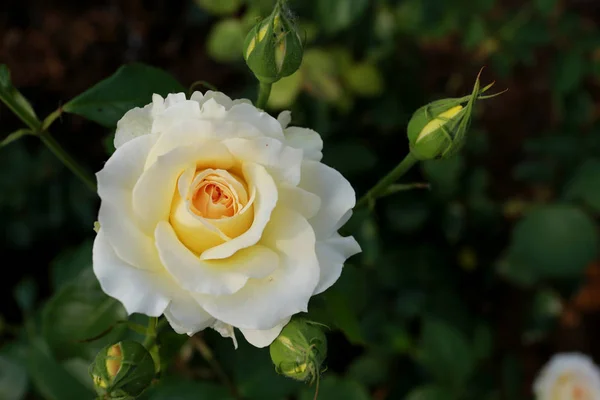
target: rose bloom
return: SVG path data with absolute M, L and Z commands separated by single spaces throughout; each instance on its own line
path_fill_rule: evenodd
M 600 400 L 600 371 L 590 358 L 582 354 L 576 353 L 564 353 L 555 355 L 551 359 L 541 371 L 534 383 L 534 392 L 537 400 Z
M 100 228 L 94 243 L 93 256 L 94 271 L 104 292 L 122 302 L 128 313 L 141 313 L 151 316 L 164 315 L 176 332 L 191 334 L 210 327 L 235 340 L 233 328 L 238 328 L 249 342 L 258 347 L 269 346 L 294 314 L 307 311 L 309 299 L 330 287 L 339 278 L 345 259 L 361 251 L 354 238 L 341 236 L 336 232 L 350 217 L 355 201 L 355 192 L 347 180 L 337 171 L 321 163 L 323 142 L 318 133 L 309 129 L 290 127 L 291 113 L 284 112 L 276 119 L 256 108 L 247 100 L 232 100 L 222 93 L 209 91 L 205 94 L 196 91 L 188 101 L 183 93 L 169 95 L 166 99 L 154 94 L 150 105 L 128 111 L 118 123 L 114 141 L 116 150 L 97 175 L 101 203 L 98 219 Z

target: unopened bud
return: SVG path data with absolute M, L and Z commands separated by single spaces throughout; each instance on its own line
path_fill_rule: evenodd
M 425 160 L 450 157 L 458 152 L 465 144 L 467 132 L 469 128 L 473 111 L 476 101 L 497 96 L 502 93 L 484 96 L 484 92 L 491 88 L 493 83 L 481 89 L 478 75 L 472 94 L 459 98 L 454 98 L 439 100 L 433 102 L 418 109 L 413 115 L 408 125 L 408 136 L 411 152 L 418 160 Z
M 277 338 L 270 346 L 270 354 L 276 370 L 278 373 L 300 381 L 308 381 L 312 383 L 319 375 L 321 366 L 326 357 L 327 351 L 327 343 L 326 338 L 319 324 L 312 322 L 302 318 L 297 318 L 288 323 Z
M 125 340 L 113 345 L 106 346 L 97 354 L 96 358 L 90 367 L 90 371 L 97 393 L 107 399 L 133 399 L 141 394 L 151 383 L 155 375 L 155 366 L 152 357 L 143 345 L 135 341 Z
M 303 52 L 302 41 L 285 5 L 283 0 L 279 0 L 270 16 L 258 23 L 247 35 L 244 46 L 244 57 L 247 64 L 260 82 L 270 84 L 292 74 L 298 70 L 302 62 Z

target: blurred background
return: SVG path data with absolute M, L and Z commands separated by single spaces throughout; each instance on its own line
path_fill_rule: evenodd
M 482 84 L 496 80 L 495 90 L 509 89 L 504 95 L 478 103 L 466 148 L 455 158 L 418 164 L 401 183 L 430 183 L 430 187 L 399 192 L 380 200 L 372 214 L 360 209 L 345 230 L 358 238 L 364 253 L 351 259 L 337 285 L 311 302 L 310 317 L 330 325 L 328 366 L 321 388 L 321 399 L 487 399 L 530 399 L 534 375 L 554 352 L 581 351 L 600 361 L 600 267 L 598 260 L 598 215 L 600 211 L 600 1 L 589 0 L 289 0 L 306 46 L 303 65 L 297 73 L 275 84 L 268 108 L 272 114 L 291 108 L 294 124 L 314 128 L 325 138 L 324 162 L 343 172 L 361 196 L 407 154 L 406 126 L 414 110 L 432 100 L 469 94 L 482 66 Z M 243 38 L 253 25 L 272 10 L 273 0 L 129 0 L 125 1 L 3 0 L 0 5 L 0 62 L 9 66 L 13 80 L 42 118 L 128 62 L 141 62 L 165 69 L 187 87 L 200 80 L 234 97 L 256 98 L 256 82 L 242 59 Z M 90 252 L 98 201 L 35 137 L 27 137 L 0 149 L 0 269 L 0 399 L 78 398 L 57 394 L 44 385 L 50 369 L 62 368 L 61 383 L 71 379 L 89 387 L 86 366 L 92 354 L 72 349 L 73 341 L 60 340 L 74 314 L 99 312 L 106 297 L 91 298 L 74 286 L 91 266 Z M 243 345 L 234 353 L 230 343 L 207 331 L 206 338 L 244 399 L 311 399 L 315 389 L 277 376 L 266 352 Z M 171 362 L 164 385 L 146 395 L 152 399 L 229 398 L 206 363 L 191 353 L 184 338 L 172 338 Z M 112 151 L 112 131 L 73 115 L 64 115 L 51 128 L 52 135 L 90 171 L 98 171 Z M 0 105 L 0 140 L 23 124 L 5 107 Z M 32 358 L 26 341 L 39 335 L 47 341 L 42 358 Z M 60 308 L 61 297 L 71 297 L 69 309 Z M 88 329 L 86 338 L 99 334 L 103 328 Z M 65 329 L 55 333 L 52 323 Z

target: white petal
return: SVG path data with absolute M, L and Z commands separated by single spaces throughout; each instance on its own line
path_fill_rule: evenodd
M 159 95 L 156 94 L 152 96 L 152 102 L 143 108 L 136 107 L 128 111 L 117 123 L 114 141 L 115 148 L 118 148 L 127 142 L 139 136 L 150 134 L 154 116 L 163 111 L 165 107 L 163 98 Z
M 279 140 L 266 137 L 258 137 L 260 138 L 247 139 L 237 138 L 224 140 L 223 143 L 238 160 L 260 164 L 266 168 L 276 182 L 285 182 L 295 187 L 300 181 L 301 168 L 303 155 L 301 150 L 287 146 Z
M 132 192 L 136 182 L 143 171 L 143 165 L 147 154 L 155 139 L 149 136 L 141 136 L 126 143 L 118 149 L 109 159 L 102 170 L 97 174 L 98 186 L 98 193 L 102 201 L 100 208 L 98 220 L 112 246 L 121 259 L 135 267 L 143 269 L 156 270 L 160 268 L 152 243 L 152 237 L 145 234 L 135 223 L 135 218 L 132 206 Z
M 237 104 L 252 104 L 251 100 L 245 99 L 239 99 L 233 100 L 228 96 L 221 92 L 209 90 L 203 95 L 201 91 L 196 91 L 191 95 L 191 100 L 197 101 L 201 106 L 210 99 L 214 99 L 214 101 L 228 110 L 233 106 Z
M 176 123 L 181 120 L 199 119 L 201 114 L 200 107 L 197 102 L 189 100 L 183 100 L 175 98 L 171 98 L 171 101 L 168 107 L 162 112 L 155 115 L 152 127 L 152 133 L 161 134 L 168 130 Z
M 254 202 L 254 221 L 252 225 L 246 232 L 235 238 L 222 244 L 202 252 L 201 259 L 205 260 L 216 259 L 221 259 L 229 257 L 241 249 L 255 245 L 260 240 L 264 230 L 271 217 L 271 214 L 277 203 L 278 197 L 277 188 L 272 178 L 263 166 L 251 163 L 244 163 L 243 168 L 244 176 L 249 190 L 256 189 L 256 196 Z
M 291 111 L 286 110 L 281 112 L 280 113 L 277 119 L 283 129 L 287 128 L 287 126 L 291 123 L 292 117 Z
M 237 349 L 238 347 L 238 343 L 235 334 L 234 327 L 230 325 L 217 320 L 213 325 L 212 328 L 213 329 L 219 333 L 220 333 L 222 337 L 226 338 L 230 338 L 232 339 L 234 344 L 234 348 Z
M 561 388 L 566 388 L 569 383 L 582 385 L 588 390 L 594 400 L 600 399 L 600 369 L 594 363 L 589 356 L 579 353 L 560 353 L 553 356 L 540 372 L 532 385 L 537 398 L 541 400 L 548 400 L 560 397 Z
M 114 143 L 115 148 L 118 148 L 129 141 L 135 138 L 143 135 L 150 134 L 152 125 L 152 117 L 149 108 L 142 108 L 136 107 L 126 112 L 124 116 L 117 122 L 117 127 L 115 132 Z
M 285 130 L 286 143 L 290 146 L 304 151 L 304 158 L 316 161 L 320 161 L 322 158 L 323 141 L 320 135 L 316 131 L 306 128 L 294 127 L 290 127 Z
M 227 148 L 218 143 L 206 143 L 206 144 L 187 147 L 179 147 L 159 157 L 153 165 L 141 175 L 133 189 L 133 209 L 138 218 L 138 222 L 144 231 L 148 233 L 153 232 L 156 225 L 159 221 L 168 220 L 171 208 L 171 204 L 179 176 L 188 168 L 194 165 L 199 169 L 212 168 L 229 169 L 234 165 L 234 161 Z
M 355 205 L 356 199 L 354 190 L 348 181 L 337 171 L 321 163 L 313 161 L 304 161 L 302 165 L 302 175 L 299 187 L 315 194 L 321 198 L 321 207 L 317 215 L 309 220 L 314 229 L 318 240 L 329 238 L 339 227 L 339 223 Z
M 162 132 L 155 145 L 150 152 L 145 165 L 146 170 L 155 162 L 158 157 L 167 153 L 179 147 L 200 145 L 209 141 L 220 141 L 227 138 L 239 138 L 258 137 L 263 135 L 257 129 L 248 123 L 223 120 L 216 120 L 192 118 L 186 118 L 182 117 L 173 123 Z
M 274 212 L 270 222 L 264 232 L 261 243 L 279 252 L 280 258 L 280 265 L 274 273 L 264 279 L 250 279 L 242 289 L 232 295 L 220 297 L 200 295 L 193 295 L 204 309 L 216 318 L 239 328 L 259 330 L 271 329 L 285 319 L 299 312 L 307 311 L 308 302 L 319 282 L 319 268 L 315 250 L 315 236 L 310 224 L 301 215 L 294 211 L 278 207 Z
M 278 203 L 284 206 L 292 209 L 302 214 L 305 218 L 309 219 L 315 216 L 320 208 L 321 204 L 321 199 L 316 195 L 298 187 L 283 184 L 279 186 L 279 199 Z
M 164 102 L 165 104 L 165 109 L 167 109 L 175 105 L 176 104 L 181 103 L 186 101 L 186 97 L 185 93 L 181 92 L 179 93 L 172 93 L 168 94 Z
M 119 258 L 111 247 L 104 234 L 103 229 L 100 229 L 94 242 L 93 251 L 93 270 L 104 292 L 122 303 L 129 314 L 140 313 L 156 317 L 162 314 L 170 302 L 169 294 L 172 290 L 170 278 L 165 274 L 140 270 L 129 265 Z
M 204 94 L 198 91 L 196 91 L 192 94 L 191 99 L 197 102 L 202 107 L 204 103 L 213 98 L 215 102 L 222 106 L 227 110 L 234 104 L 230 97 L 221 92 L 217 92 L 209 90 Z
M 169 305 L 163 313 L 176 333 L 191 335 L 208 327 L 214 323 L 214 318 L 201 308 L 191 295 L 182 290 L 178 296 L 174 297 Z
M 250 104 L 244 103 L 234 105 L 227 113 L 227 119 L 231 121 L 241 121 L 249 123 L 257 128 L 263 135 L 281 140 L 283 140 L 284 136 L 281 124 L 274 118 L 267 113 Z
M 264 330 L 240 329 L 240 330 L 248 342 L 254 346 L 259 348 L 263 348 L 270 345 L 279 335 L 284 327 L 285 327 L 291 318 L 286 318 L 280 323 L 274 327 L 270 329 Z
M 316 246 L 316 253 L 319 261 L 320 269 L 320 276 L 319 283 L 315 290 L 314 295 L 321 293 L 330 287 L 337 281 L 341 274 L 344 263 L 347 259 L 353 255 L 360 253 L 361 249 L 359 245 L 353 237 L 343 237 L 336 233 L 332 237 L 322 241 L 317 241 Z
M 134 223 L 135 220 L 133 215 L 128 215 L 125 211 L 126 207 L 120 208 L 107 201 L 103 201 L 100 206 L 98 220 L 105 235 L 111 246 L 120 259 L 132 266 L 140 269 L 152 271 L 159 271 L 163 269 L 155 247 L 153 238 L 147 235 L 138 228 Z
M 98 193 L 102 201 L 108 201 L 119 207 L 127 206 L 131 210 L 131 192 L 137 181 L 144 170 L 144 166 L 146 158 L 155 142 L 156 138 L 150 135 L 144 135 L 136 138 L 126 143 L 117 149 L 105 164 L 103 169 L 97 173 Z
M 156 245 L 164 265 L 183 288 L 192 292 L 214 295 L 226 295 L 234 293 L 242 288 L 251 276 L 262 278 L 272 273 L 277 267 L 279 260 L 275 252 L 264 246 L 257 245 L 240 251 L 228 259 L 204 261 L 195 255 L 180 242 L 172 228 L 168 223 L 163 221 L 158 224 L 156 231 Z

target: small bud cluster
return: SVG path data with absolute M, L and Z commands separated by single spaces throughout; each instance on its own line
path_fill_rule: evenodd
M 270 354 L 276 370 L 278 373 L 296 380 L 313 382 L 319 376 L 321 366 L 326 357 L 327 351 L 327 343 L 325 335 L 319 325 L 315 323 L 302 318 L 295 318 L 285 326 L 278 338 L 270 345 Z
M 481 89 L 478 75 L 471 94 L 463 97 L 438 100 L 419 108 L 413 115 L 408 126 L 408 136 L 411 152 L 418 160 L 425 160 L 450 157 L 457 153 L 464 145 L 476 101 L 497 96 L 499 94 L 484 96 L 483 94 L 492 87 L 493 83 Z
M 245 40 L 244 49 L 244 57 L 249 67 L 261 83 L 270 84 L 292 74 L 299 69 L 302 62 L 303 52 L 303 45 L 295 25 L 290 17 L 289 13 L 285 8 L 284 2 L 280 0 L 275 7 L 271 15 L 260 22 L 249 32 Z
M 107 346 L 100 351 L 90 367 L 90 371 L 97 393 L 105 399 L 118 399 L 123 400 L 136 398 L 150 385 L 155 375 L 155 366 L 152 357 L 143 345 L 135 341 L 125 340 L 113 345 Z

